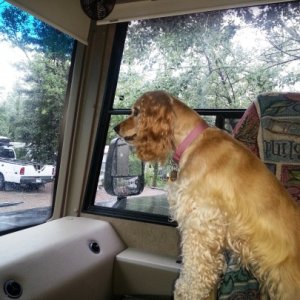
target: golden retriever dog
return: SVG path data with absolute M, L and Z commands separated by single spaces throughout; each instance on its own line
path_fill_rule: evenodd
M 169 184 L 168 198 L 172 215 L 177 222 L 181 235 L 183 261 L 180 275 L 175 285 L 174 299 L 196 300 L 207 299 L 218 281 L 224 267 L 224 249 L 229 249 L 241 258 L 242 265 L 252 271 L 273 300 L 300 300 L 300 212 L 297 205 L 282 185 L 263 163 L 242 144 L 220 129 L 211 127 L 194 111 L 165 91 L 152 91 L 144 94 L 136 101 L 132 109 L 132 115 L 115 127 L 115 131 L 127 141 L 136 147 L 137 155 L 144 161 L 158 161 L 164 163 L 171 154 L 178 165 L 178 173 Z

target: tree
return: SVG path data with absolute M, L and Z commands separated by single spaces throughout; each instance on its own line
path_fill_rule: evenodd
M 8 124 L 7 120 L 6 109 L 4 105 L 0 106 L 0 126 L 1 130 L 0 135 L 3 136 L 9 136 L 9 131 Z
M 25 54 L 28 60 L 30 60 L 29 53 L 33 50 L 31 46 L 31 41 L 34 36 L 34 32 L 32 26 L 32 19 L 30 15 L 3 1 L 0 5 L 3 7 L 1 18 L 1 22 L 0 31 L 2 33 L 2 37 L 0 41 L 2 40 L 8 42 L 15 47 L 17 47 L 22 50 Z
M 70 64 L 71 53 L 73 46 L 73 40 L 66 35 L 12 6 L 5 3 L 2 13 L 2 25 L 0 29 L 4 40 L 9 42 L 12 46 L 21 48 L 28 60 L 18 67 L 26 72 L 23 85 L 15 89 L 9 100 L 17 106 L 9 108 L 7 119 L 10 137 L 24 142 L 30 147 L 31 159 L 53 163 L 58 147 L 58 138 L 60 123 L 62 117 Z M 18 112 L 18 118 L 14 117 L 16 112 Z
M 4 111 L 3 117 L 5 121 L 5 126 L 7 129 L 5 135 L 9 137 L 12 141 L 20 140 L 18 135 L 19 123 L 22 118 L 23 112 L 22 104 L 23 102 L 21 98 L 22 98 L 22 93 L 19 93 L 17 88 L 16 86 L 13 93 L 8 95 L 6 101 L 0 106 Z M 3 131 L 2 129 L 2 133 L 3 135 Z
M 28 66 L 28 72 L 26 78 L 26 82 L 30 84 L 28 88 L 22 91 L 26 98 L 23 104 L 23 110 L 24 116 L 20 118 L 19 131 L 18 133 L 20 138 L 30 144 L 31 152 L 34 159 L 38 159 L 45 162 L 53 162 L 58 148 L 59 131 L 60 123 L 62 116 L 64 101 L 68 77 L 66 73 L 67 66 L 57 66 L 56 61 L 50 60 L 41 54 L 40 58 L 36 57 L 33 63 Z
M 117 93 L 128 91 L 126 97 L 132 103 L 131 97 L 151 89 L 164 89 L 185 100 L 193 107 L 212 108 L 242 108 L 247 107 L 257 94 L 268 91 L 278 90 L 287 85 L 293 85 L 300 76 L 286 71 L 285 65 L 291 60 L 296 61 L 300 56 L 300 47 L 296 46 L 299 36 L 298 24 L 300 20 L 299 3 L 269 5 L 253 8 L 245 8 L 204 13 L 151 20 L 134 21 L 130 24 L 123 58 Z M 253 45 L 250 49 L 236 43 L 238 36 L 244 31 L 246 35 L 250 30 L 260 33 L 261 38 L 265 38 L 263 44 Z M 123 106 L 129 103 L 116 100 L 116 104 Z M 126 88 L 127 81 L 131 81 L 130 89 Z
M 264 54 L 266 62 L 271 63 L 270 66 L 288 63 L 300 59 L 300 32 L 299 28 L 300 14 L 300 5 L 298 0 L 293 2 L 285 3 L 281 3 L 274 5 L 263 6 L 255 10 L 247 10 L 243 9 L 242 13 L 245 21 L 254 23 L 258 27 L 265 32 L 270 46 Z
M 275 86 L 279 89 L 285 88 L 288 86 L 293 86 L 299 81 L 300 77 L 298 72 L 300 56 L 300 31 L 298 25 L 300 21 L 300 6 L 298 1 L 293 2 L 273 4 L 273 5 L 260 6 L 252 9 L 246 9 L 244 8 L 239 10 L 239 15 L 245 24 L 250 24 L 254 27 L 259 29 L 264 35 L 265 39 L 268 44 L 262 49 L 257 49 L 259 55 L 259 59 L 262 64 L 260 73 L 268 73 L 270 69 Z

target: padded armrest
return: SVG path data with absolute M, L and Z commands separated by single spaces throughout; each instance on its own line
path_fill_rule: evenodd
M 126 248 L 110 224 L 106 222 L 84 218 L 67 217 L 24 230 L 0 237 L 0 284 L 0 299 L 8 299 L 3 290 L 3 285 L 6 280 L 14 280 L 22 286 L 23 292 L 20 300 L 56 300 L 65 299 L 80 300 L 84 299 L 95 300 L 106 300 L 111 298 L 112 292 L 112 275 L 115 256 Z M 90 241 L 96 241 L 100 247 L 100 253 L 93 253 L 89 247 Z
M 171 297 L 172 293 L 173 295 L 174 284 L 179 274 L 180 268 L 180 264 L 176 263 L 176 259 L 171 257 L 154 254 L 132 248 L 128 248 L 117 255 L 115 264 L 114 275 L 114 293 L 117 295 L 151 295 L 152 299 L 161 299 L 158 297 L 167 296 Z

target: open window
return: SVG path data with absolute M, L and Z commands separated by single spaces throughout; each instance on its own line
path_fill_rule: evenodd
M 116 51 L 113 55 L 114 59 L 111 63 L 111 72 L 100 120 L 98 136 L 86 195 L 85 210 L 91 212 L 159 223 L 170 224 L 166 189 L 169 167 L 146 163 L 144 167 L 144 191 L 139 195 L 128 196 L 122 203 L 118 197 L 106 193 L 101 177 L 105 170 L 108 144 L 116 137 L 113 128 L 131 112 L 130 107 L 140 95 L 149 90 L 163 89 L 184 101 L 204 117 L 210 124 L 231 132 L 239 118 L 258 94 L 273 91 L 295 91 L 299 90 L 300 58 L 300 33 L 299 28 L 300 14 L 298 1 L 268 5 L 225 10 L 145 20 L 136 20 L 126 24 L 118 24 L 115 41 L 115 49 L 123 49 L 123 53 Z
M 1 34 L 0 43 L 0 140 L 0 234 L 10 231 L 45 222 L 52 214 L 56 175 L 58 170 L 58 155 L 60 126 L 63 116 L 74 42 L 70 37 L 5 1 L 0 1 L 0 30 Z

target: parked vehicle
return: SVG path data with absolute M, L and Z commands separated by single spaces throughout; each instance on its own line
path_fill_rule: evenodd
M 21 160 L 16 159 L 16 153 L 14 149 L 10 144 L 10 140 L 8 138 L 0 137 L 0 190 L 4 190 L 7 183 L 13 184 L 19 186 L 23 186 L 37 188 L 41 187 L 44 184 L 53 181 L 55 173 L 55 167 L 52 165 L 45 165 L 38 163 Z

